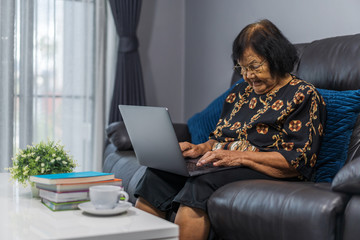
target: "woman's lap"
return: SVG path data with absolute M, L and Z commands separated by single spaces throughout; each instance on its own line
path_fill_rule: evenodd
M 137 197 L 141 196 L 145 199 L 156 208 L 160 210 L 165 212 L 171 210 L 171 204 L 173 199 L 182 188 L 188 178 L 177 175 L 154 169 L 147 168 L 144 174 L 137 185 L 134 195 Z
M 151 204 L 158 209 L 162 211 L 177 210 L 180 204 L 195 208 L 199 208 L 205 211 L 207 210 L 207 201 L 214 191 L 227 184 L 235 181 L 255 179 L 259 179 L 278 180 L 276 179 L 248 168 L 244 168 L 240 167 L 206 174 L 193 177 L 185 177 L 153 169 L 147 169 L 144 175 L 138 184 L 135 193 L 136 198 L 140 196 L 147 200 Z

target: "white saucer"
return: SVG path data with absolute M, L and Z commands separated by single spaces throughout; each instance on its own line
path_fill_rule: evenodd
M 96 215 L 113 215 L 122 213 L 128 210 L 132 205 L 131 203 L 127 202 L 120 202 L 115 208 L 111 209 L 96 209 L 91 202 L 86 202 L 78 205 L 79 209 L 80 209 L 85 212 L 88 213 Z

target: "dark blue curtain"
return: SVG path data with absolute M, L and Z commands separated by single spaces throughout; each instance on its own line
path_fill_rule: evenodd
M 138 39 L 136 35 L 136 31 L 138 24 L 141 10 L 142 0 L 109 0 L 117 31 L 119 38 L 118 56 L 117 59 L 116 74 L 110 112 L 109 123 L 110 123 L 122 120 L 118 107 L 119 104 L 130 105 L 145 105 L 145 93 L 140 58 L 138 51 Z

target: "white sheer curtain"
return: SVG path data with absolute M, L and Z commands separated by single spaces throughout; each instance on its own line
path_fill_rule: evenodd
M 77 171 L 88 170 L 101 170 L 106 118 L 106 51 L 107 1 L 85 0 L 0 0 L 0 24 L 1 40 L 0 44 L 1 72 L 1 93 L 0 111 L 1 117 L 0 124 L 1 136 L 0 141 L 1 163 L 1 171 L 10 164 L 10 158 L 18 148 L 23 148 L 30 144 L 49 139 L 61 142 L 79 164 Z
M 0 171 L 3 171 L 4 167 L 8 167 L 10 163 L 10 159 L 13 152 L 13 147 L 12 143 L 13 135 L 14 95 L 14 34 L 15 18 L 14 20 L 15 12 L 15 2 L 11 0 L 0 0 L 0 72 L 0 81 L 1 85 L 0 90 L 0 154 Z

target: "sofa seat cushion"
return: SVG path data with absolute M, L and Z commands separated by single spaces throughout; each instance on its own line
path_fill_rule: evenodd
M 216 233 L 226 239 L 258 240 L 262 239 L 273 240 L 286 240 L 290 239 L 295 240 L 323 240 L 334 239 L 339 232 L 337 222 L 346 205 L 348 198 L 345 194 L 329 191 L 330 183 L 320 183 L 316 184 L 303 182 L 292 182 L 261 180 L 248 180 L 235 182 L 224 186 L 216 191 L 209 200 L 208 205 L 209 218 Z
M 347 224 L 344 224 L 344 229 L 343 240 L 358 240 L 360 235 L 360 230 L 359 226 L 360 218 L 360 196 L 353 196 L 350 200 L 346 208 L 344 216 L 344 222 Z

